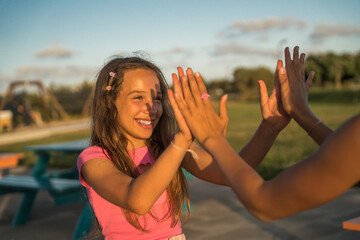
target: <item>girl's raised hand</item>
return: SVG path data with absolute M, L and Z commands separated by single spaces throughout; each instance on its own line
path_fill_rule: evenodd
M 203 146 L 208 138 L 216 137 L 224 137 L 224 126 L 227 126 L 228 122 L 228 118 L 226 108 L 227 95 L 223 96 L 220 101 L 220 115 L 217 114 L 214 109 L 207 94 L 207 91 L 201 76 L 199 72 L 194 74 L 190 68 L 186 72 L 187 76 L 181 76 L 181 92 L 179 87 L 175 88 L 175 82 L 174 85 L 174 95 L 171 90 L 168 90 L 170 96 L 175 96 L 175 98 L 170 97 L 172 107 L 175 111 L 179 110 L 184 118 L 192 133 Z
M 176 103 L 175 102 L 174 96 L 172 91 L 168 91 L 168 94 L 171 105 L 173 109 L 174 113 L 177 123 L 180 133 L 184 135 L 182 136 L 187 140 L 191 139 L 191 141 L 193 141 L 193 137 L 191 132 L 185 120 Z M 179 67 L 178 68 L 178 74 L 177 76 L 174 72 L 172 75 L 174 90 L 176 92 L 180 92 L 182 93 L 181 85 L 179 81 L 184 74 L 183 68 Z
M 286 127 L 289 122 L 290 122 L 291 118 L 285 111 L 282 105 L 281 92 L 279 76 L 279 71 L 282 66 L 282 61 L 278 60 L 276 68 L 273 88 L 270 96 L 268 96 L 267 89 L 264 81 L 260 80 L 258 81 L 260 89 L 260 104 L 262 113 L 263 121 L 272 127 L 271 128 L 279 132 Z
M 315 72 L 311 71 L 306 81 L 305 80 L 304 63 L 305 65 L 305 55 L 303 52 L 299 57 L 299 47 L 295 46 L 293 53 L 293 59 L 291 59 L 289 48 L 285 48 L 285 68 L 283 67 L 280 68 L 280 75 L 287 74 L 287 77 L 280 77 L 281 91 L 282 104 L 285 112 L 291 116 L 296 120 L 301 115 L 310 111 L 308 104 L 308 94 Z

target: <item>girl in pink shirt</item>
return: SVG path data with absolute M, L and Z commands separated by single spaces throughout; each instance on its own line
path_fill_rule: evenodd
M 106 240 L 121 239 L 186 239 L 182 233 L 180 219 L 184 203 L 187 207 L 189 216 L 189 196 L 187 183 L 182 168 L 199 178 L 217 184 L 228 185 L 226 179 L 211 155 L 193 142 L 193 136 L 178 108 L 171 109 L 165 79 L 159 68 L 150 62 L 137 57 L 111 59 L 101 70 L 98 75 L 92 108 L 92 130 L 90 146 L 81 153 L 78 159 L 78 167 L 81 183 L 86 187 L 88 196 L 103 234 Z M 263 100 L 261 104 L 263 119 L 252 139 L 238 154 L 252 167 L 257 167 L 265 156 L 279 132 L 288 124 L 290 118 L 277 107 L 275 90 L 270 97 Z M 221 131 L 225 136 L 228 122 L 226 107 L 227 95 L 220 99 Z M 183 68 L 178 68 L 178 75 L 173 74 L 174 88 L 180 90 L 179 80 L 184 74 Z

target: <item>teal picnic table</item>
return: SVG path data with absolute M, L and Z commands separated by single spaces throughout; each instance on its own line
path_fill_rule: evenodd
M 31 176 L 8 175 L 0 179 L 0 194 L 12 192 L 23 192 L 23 197 L 21 202 L 14 217 L 11 226 L 15 227 L 26 223 L 34 203 L 38 191 L 43 190 L 48 191 L 58 205 L 79 201 L 83 201 L 84 203 L 73 234 L 73 239 L 78 239 L 84 237 L 90 230 L 94 217 L 93 211 L 85 199 L 86 192 L 81 185 L 78 178 L 78 172 L 76 168 L 76 159 L 74 159 L 74 167 L 69 170 L 61 172 L 49 173 L 47 171 L 51 157 L 55 152 L 63 154 L 78 154 L 89 145 L 89 139 L 52 144 L 38 145 L 24 147 L 24 150 L 33 151 L 37 156 L 37 160 L 32 171 Z
M 27 146 L 22 150 L 32 151 L 38 156 L 35 164 L 32 170 L 31 176 L 7 175 L 0 179 L 0 194 L 4 194 L 14 192 L 23 192 L 23 197 L 12 222 L 12 228 L 26 223 L 34 203 L 34 201 L 39 190 L 43 190 L 48 191 L 58 205 L 79 201 L 84 202 L 82 209 L 72 236 L 73 239 L 78 239 L 87 235 L 91 228 L 94 217 L 93 210 L 87 201 L 85 201 L 86 191 L 79 182 L 79 177 L 76 165 L 76 159 L 74 159 L 74 167 L 68 171 L 47 173 L 50 159 L 54 153 L 69 154 L 80 154 L 89 144 L 89 139 L 61 143 Z M 185 171 L 187 179 L 193 176 Z

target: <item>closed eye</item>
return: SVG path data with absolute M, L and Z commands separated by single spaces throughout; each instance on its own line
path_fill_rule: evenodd
M 145 97 L 141 96 L 136 96 L 134 97 L 133 98 L 133 99 L 137 100 L 141 100 Z

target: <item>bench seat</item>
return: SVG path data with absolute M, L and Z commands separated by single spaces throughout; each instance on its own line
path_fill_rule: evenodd
M 83 201 L 83 193 L 82 186 L 78 179 L 51 178 L 36 178 L 32 176 L 6 175 L 0 179 L 0 194 L 3 194 L 17 192 L 35 192 L 39 190 L 44 190 L 49 192 L 54 198 L 55 202 L 59 205 L 64 204 L 70 202 L 79 201 Z
M 18 166 L 19 160 L 20 159 L 24 158 L 26 156 L 22 153 L 0 153 L 0 179 L 3 175 L 7 175 L 9 171 L 9 169 Z
M 360 231 L 360 217 L 356 217 L 356 218 L 351 219 L 343 222 L 343 229 L 358 231 Z

